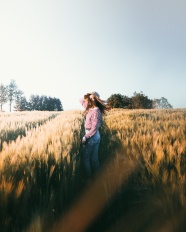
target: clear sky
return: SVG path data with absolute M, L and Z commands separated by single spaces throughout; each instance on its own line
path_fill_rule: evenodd
M 81 108 L 78 101 L 84 94 L 90 91 L 96 91 L 100 93 L 101 98 L 105 100 L 113 94 L 121 94 L 130 97 L 136 92 L 141 91 L 151 99 L 165 97 L 174 108 L 186 108 L 186 0 L 180 0 L 65 0 L 0 0 L 0 83 L 8 84 L 13 78 L 28 99 L 31 94 L 45 95 L 61 99 L 64 110 Z

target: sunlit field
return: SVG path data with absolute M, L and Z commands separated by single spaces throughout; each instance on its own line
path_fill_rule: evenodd
M 46 231 L 83 232 L 107 231 L 111 232 L 122 231 L 132 232 L 179 231 L 186 231 L 185 217 L 186 213 L 186 109 L 156 110 L 133 110 L 113 109 L 104 116 L 100 131 L 101 135 L 101 140 L 99 152 L 100 164 L 100 171 L 87 186 L 83 181 L 83 169 L 81 161 L 82 146 L 81 139 L 84 134 L 84 119 L 83 112 L 79 110 L 74 110 L 59 112 L 42 112 L 0 113 L 0 128 L 1 134 L 0 141 L 0 231 L 5 232 L 13 231 L 18 232 L 42 232 Z
M 37 127 L 45 123 L 49 120 L 52 119 L 57 116 L 58 112 L 54 112 L 44 111 L 45 112 L 39 111 L 34 111 L 30 112 L 26 112 L 8 113 L 7 112 L 3 113 L 0 112 L 0 135 L 1 133 L 0 142 L 0 151 L 2 148 L 2 143 L 5 142 L 9 142 L 16 139 L 18 136 L 23 137 L 21 136 L 25 136 L 27 131 Z

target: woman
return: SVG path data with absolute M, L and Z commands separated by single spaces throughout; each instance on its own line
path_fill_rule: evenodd
M 85 170 L 86 176 L 88 178 L 92 176 L 99 168 L 98 151 L 100 140 L 100 136 L 99 129 L 101 125 L 102 119 L 102 114 L 104 114 L 106 110 L 109 110 L 109 107 L 105 105 L 105 101 L 101 100 L 99 94 L 96 92 L 92 92 L 86 94 L 83 99 L 80 99 L 80 101 L 81 105 L 85 108 L 84 112 L 86 116 L 84 125 L 85 129 L 85 134 L 82 139 L 83 147 L 83 162 Z

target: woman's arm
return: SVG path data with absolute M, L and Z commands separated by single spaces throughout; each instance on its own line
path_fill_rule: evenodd
M 101 123 L 101 112 L 97 110 L 95 110 L 92 118 L 92 124 L 91 128 L 87 134 L 83 137 L 84 141 L 89 138 L 93 136 L 94 134 L 95 136 L 95 134 L 99 128 Z
M 87 105 L 87 103 L 85 99 L 84 98 L 80 98 L 82 99 L 79 99 L 80 104 L 86 109 Z

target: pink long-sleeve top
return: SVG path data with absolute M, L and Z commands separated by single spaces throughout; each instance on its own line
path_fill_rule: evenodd
M 102 114 L 99 108 L 97 107 L 90 109 L 89 110 L 86 115 L 84 126 L 87 131 L 88 129 L 88 133 L 86 133 L 84 137 L 86 138 L 86 139 L 91 137 L 98 131 L 100 126 L 101 126 L 102 118 Z M 81 99 L 79 100 L 82 106 L 86 109 L 87 105 L 86 101 L 83 99 Z

